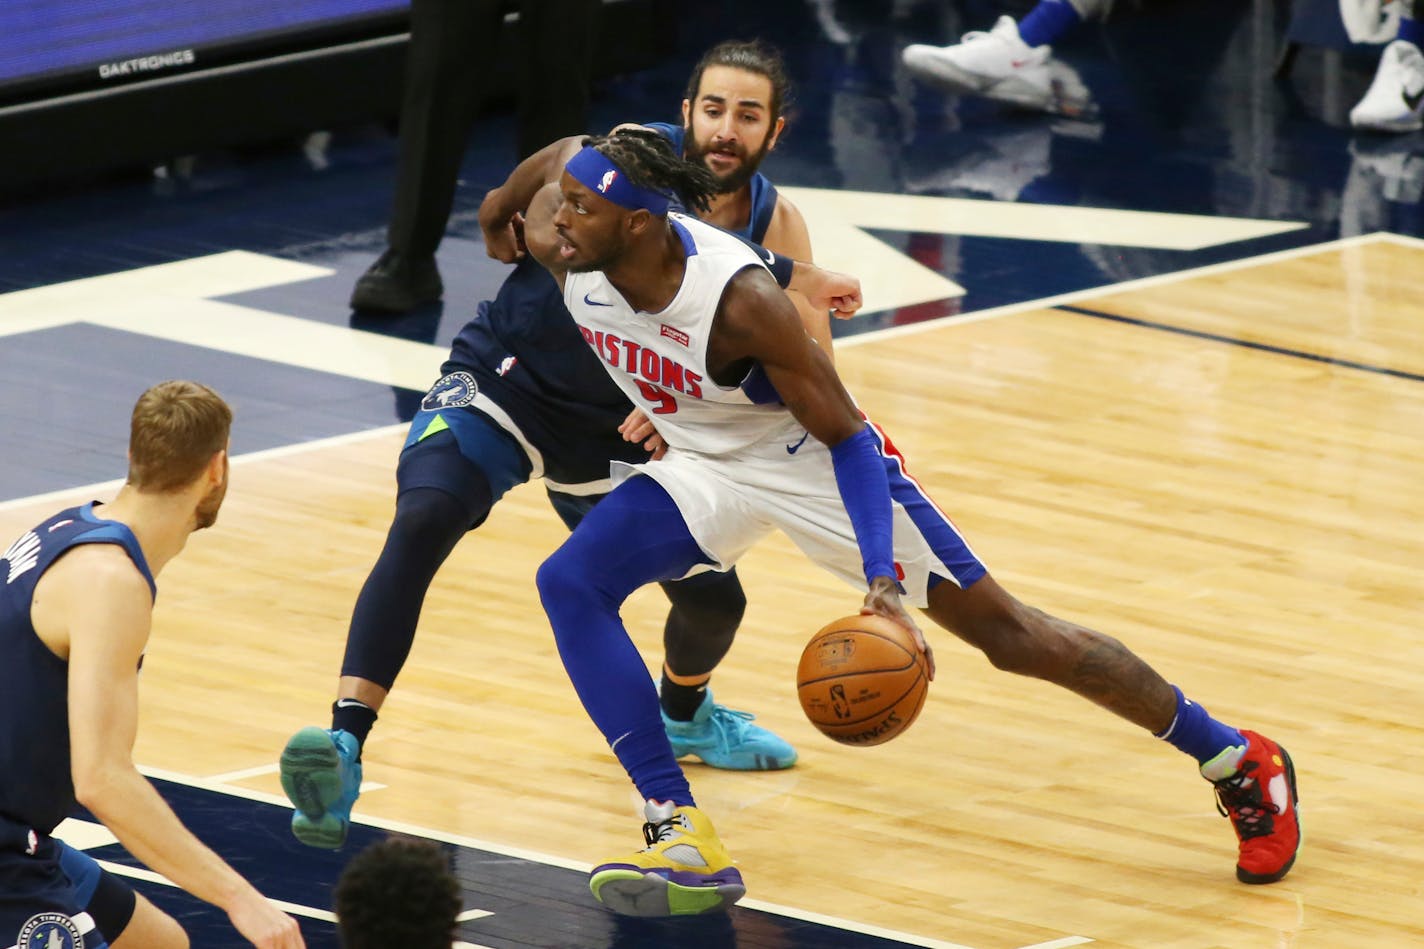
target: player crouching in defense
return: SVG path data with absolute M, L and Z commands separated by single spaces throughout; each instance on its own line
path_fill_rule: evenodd
M 138 673 L 149 637 L 158 572 L 183 550 L 191 533 L 214 525 L 227 490 L 230 408 L 214 391 L 196 382 L 172 381 L 157 384 L 141 395 L 132 411 L 128 478 L 111 503 L 92 502 L 61 511 L 24 534 L 0 555 L 0 655 L 5 656 L 5 678 L 0 705 L 0 948 L 58 947 L 178 949 L 189 944 L 180 924 L 51 833 L 81 803 L 141 862 L 188 892 L 225 910 L 236 931 L 260 949 L 300 949 L 304 944 L 298 926 L 189 831 L 131 760 L 138 724 Z
M 823 567 L 868 591 L 863 609 L 901 622 L 930 654 L 901 597 L 987 656 L 995 667 L 1059 684 L 1151 732 L 1195 759 L 1240 839 L 1236 876 L 1246 883 L 1271 883 L 1289 872 L 1299 845 L 1294 768 L 1284 750 L 1269 738 L 1221 724 L 1117 640 L 1021 604 L 996 582 L 946 517 L 904 472 L 903 460 L 858 410 L 824 353 L 809 340 L 794 309 L 743 244 L 690 217 L 668 211 L 670 193 L 697 207 L 714 186 L 705 169 L 678 159 L 657 136 L 622 132 L 586 141 L 553 182 L 528 181 L 517 169 L 509 181 L 526 181 L 526 244 L 562 285 L 566 305 L 615 382 L 653 419 L 669 451 L 622 481 L 538 570 L 538 587 L 564 663 L 581 701 L 646 802 L 646 848 L 599 864 L 589 880 L 595 897 L 621 914 L 687 915 L 726 907 L 744 895 L 743 879 L 695 800 L 668 743 L 653 682 L 617 614 L 623 600 L 639 587 L 707 564 L 725 570 L 770 529 L 780 528 Z

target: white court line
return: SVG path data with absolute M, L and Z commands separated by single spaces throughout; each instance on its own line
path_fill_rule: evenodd
M 1424 248 L 1424 240 L 1386 232 L 1376 232 L 1181 271 L 1113 284 L 957 315 L 937 318 L 905 326 L 889 327 L 836 339 L 834 345 L 840 348 L 929 331 L 947 326 L 956 326 L 1046 308 L 1106 294 L 1148 288 L 1328 251 L 1383 242 Z M 408 423 L 396 423 L 391 425 L 232 456 L 232 463 L 271 459 L 381 437 L 408 429 Z M 68 499 L 76 495 L 105 494 L 114 491 L 123 483 L 122 478 L 0 502 L 0 511 L 52 499 Z
M 593 865 L 540 852 L 507 846 L 457 834 L 425 828 L 406 822 L 373 817 L 352 816 L 352 823 L 457 845 L 555 867 L 588 873 Z M 789 918 L 831 926 L 852 932 L 896 940 L 921 949 L 975 949 L 973 947 L 754 899 L 743 899 L 738 905 Z M 284 797 L 237 786 L 220 784 L 207 779 L 140 765 L 139 770 L 148 777 L 244 799 L 268 803 L 290 808 L 290 804 Z M 1087 937 L 1070 936 L 1062 938 L 1078 940 L 1061 946 L 1081 945 L 1094 941 Z
M 147 869 L 134 867 L 105 860 L 95 860 L 102 868 L 116 875 L 158 884 L 178 889 L 178 885 L 162 875 Z M 333 912 L 275 899 L 269 897 L 268 901 L 288 914 L 334 923 L 337 919 Z
M 1377 232 L 1268 253 L 1174 272 L 1119 282 L 1053 296 L 904 325 L 875 330 L 842 338 L 835 338 L 833 342 L 837 349 L 897 337 L 916 334 L 940 328 L 977 322 L 1034 310 L 1049 308 L 1090 298 L 1182 282 L 1219 273 L 1229 272 L 1329 251 L 1386 242 L 1404 243 L 1414 246 L 1417 239 L 1407 238 L 1385 232 Z M 1424 246 L 1424 241 L 1417 241 L 1417 246 Z
M 142 868 L 138 868 L 105 860 L 95 860 L 102 868 L 115 875 L 162 885 L 178 889 L 177 885 L 161 874 Z M 313 919 L 334 924 L 338 921 L 334 912 L 267 897 L 269 903 L 290 915 Z M 456 919 L 457 924 L 494 915 L 492 912 L 483 910 L 469 910 L 459 914 Z M 453 946 L 471 949 L 493 949 L 484 945 L 465 942 L 456 942 Z
M 776 915 L 852 931 L 866 935 L 906 942 L 925 949 L 975 949 L 969 946 L 901 932 L 868 924 L 849 921 L 836 917 L 788 907 L 760 900 L 744 898 L 735 905 Z
M 225 784 L 254 777 L 275 773 L 281 769 L 278 763 L 264 765 L 207 776 L 206 780 L 216 783 Z
M 264 765 L 208 776 L 204 780 L 217 784 L 226 784 L 251 778 L 279 772 L 281 766 L 276 763 Z M 385 789 L 389 786 L 378 782 L 363 781 L 358 790 L 363 794 Z
M 1424 249 L 1424 240 L 1418 237 L 1390 232 L 1379 232 L 1376 236 L 1380 237 L 1383 241 L 1409 247 Z
M 268 460 L 377 438 L 409 430 L 409 424 L 404 422 L 364 430 L 235 455 L 230 460 L 234 464 Z M 77 495 L 108 495 L 117 490 L 124 483 L 124 479 L 114 479 L 108 481 L 93 483 L 0 502 L 0 512 L 10 509 L 48 500 L 67 499 Z
M 177 888 L 177 885 L 165 877 L 152 871 L 103 860 L 95 861 L 104 869 L 116 875 Z M 333 912 L 275 899 L 269 897 L 268 902 L 289 915 L 313 919 L 334 924 L 338 921 Z M 457 923 L 494 914 L 487 911 L 475 910 L 462 913 L 457 918 Z M 454 942 L 451 949 L 493 949 L 493 947 L 467 942 Z

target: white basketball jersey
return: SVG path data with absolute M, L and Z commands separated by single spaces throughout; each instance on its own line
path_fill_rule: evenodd
M 735 451 L 796 426 L 789 410 L 779 403 L 757 404 L 743 387 L 723 387 L 712 381 L 706 362 L 708 341 L 716 312 L 729 279 L 748 266 L 763 266 L 755 254 L 740 240 L 691 217 L 671 212 L 667 218 L 682 241 L 687 258 L 684 279 L 672 302 L 659 313 L 635 312 L 601 272 L 567 273 L 564 286 L 564 301 L 584 336 L 620 388 L 647 413 L 666 442 L 675 449 L 715 455 Z M 757 382 L 759 368 L 749 375 L 747 382 Z M 771 390 L 762 376 L 758 389 Z

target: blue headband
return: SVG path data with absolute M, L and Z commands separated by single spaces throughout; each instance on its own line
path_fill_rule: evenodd
M 670 202 L 669 197 L 663 193 L 635 185 L 620 168 L 596 148 L 586 146 L 566 163 L 565 169 L 573 178 L 611 202 L 628 210 L 645 209 L 655 215 L 662 216 L 667 212 Z

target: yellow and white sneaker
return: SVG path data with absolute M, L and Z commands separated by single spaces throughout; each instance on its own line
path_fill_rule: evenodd
M 718 838 L 709 818 L 695 807 L 650 800 L 645 803 L 644 834 L 648 847 L 633 854 L 595 867 L 589 878 L 593 897 L 616 913 L 629 916 L 656 917 L 700 914 L 725 910 L 746 895 L 741 875 Z

